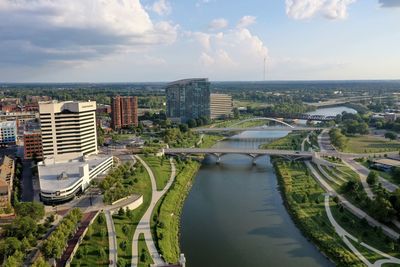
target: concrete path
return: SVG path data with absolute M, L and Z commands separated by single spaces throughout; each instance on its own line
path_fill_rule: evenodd
M 365 191 L 368 197 L 368 198 L 372 199 L 374 198 L 374 194 L 370 186 L 367 182 L 367 175 L 365 175 L 365 173 L 360 171 L 359 164 L 358 166 L 354 160 L 355 159 L 342 159 L 343 163 L 352 170 L 359 175 L 360 180 Z
M 400 259 L 391 256 L 385 253 L 374 248 L 363 242 L 359 242 L 359 240 L 355 237 L 349 233 L 338 224 L 334 218 L 330 208 L 330 198 L 329 194 L 325 194 L 325 209 L 329 220 L 336 232 L 341 238 L 343 241 L 358 258 L 365 264 L 369 267 L 377 267 L 387 263 L 400 264 Z M 370 263 L 354 246 L 349 239 L 350 239 L 364 247 L 385 258 L 377 261 L 374 263 Z
M 115 228 L 110 210 L 108 210 L 104 212 L 105 214 L 107 227 L 109 243 L 109 266 L 117 266 L 117 241 Z
M 158 252 L 153 239 L 152 236 L 150 224 L 152 219 L 151 217 L 154 208 L 163 195 L 168 191 L 172 184 L 175 178 L 176 174 L 176 168 L 172 158 L 170 159 L 171 169 L 171 173 L 170 178 L 165 188 L 161 191 L 157 191 L 156 178 L 153 173 L 151 169 L 143 159 L 136 155 L 135 157 L 145 168 L 149 175 L 151 180 L 152 190 L 152 196 L 150 205 L 142 218 L 139 223 L 134 234 L 132 242 L 132 257 L 131 266 L 137 266 L 139 262 L 139 254 L 138 249 L 139 235 L 143 232 L 147 247 L 152 258 L 155 266 L 162 266 L 166 265 Z
M 361 176 L 365 177 L 366 180 L 366 178 L 370 172 L 370 170 L 358 162 L 353 159 L 345 159 L 347 160 L 343 160 L 348 163 L 349 166 Z M 379 181 L 382 185 L 382 187 L 391 192 L 393 192 L 400 187 L 397 185 L 379 176 Z
M 310 162 L 304 162 L 309 169 L 313 175 L 324 189 L 326 191 L 331 195 L 337 196 L 344 207 L 353 214 L 357 217 L 361 219 L 365 218 L 371 226 L 381 227 L 384 234 L 393 239 L 396 240 L 400 237 L 399 233 L 398 233 L 389 227 L 379 222 L 370 216 L 365 212 L 351 203 L 344 197 L 336 192 L 321 176 L 313 167 Z

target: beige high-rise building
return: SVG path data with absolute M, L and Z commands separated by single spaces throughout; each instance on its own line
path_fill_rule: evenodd
M 218 119 L 231 117 L 233 114 L 233 105 L 232 98 L 230 95 L 224 94 L 211 94 L 210 99 L 210 118 L 213 119 Z
M 41 125 L 42 139 L 43 157 L 56 157 L 65 154 L 73 154 L 88 155 L 97 153 L 96 117 L 95 118 L 96 106 L 96 101 L 82 102 L 72 102 L 74 101 L 62 102 L 53 101 L 51 102 L 40 102 L 39 105 L 40 121 Z

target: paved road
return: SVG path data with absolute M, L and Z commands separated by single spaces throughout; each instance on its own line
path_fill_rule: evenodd
M 355 171 L 361 175 L 359 176 L 364 176 L 366 180 L 366 178 L 368 175 L 370 171 L 370 170 L 361 164 L 357 162 L 353 159 L 346 159 L 345 162 L 347 162 Z M 393 192 L 400 187 L 396 185 L 381 177 L 379 177 L 379 181 L 385 189 L 386 189 L 391 192 Z
M 22 163 L 23 167 L 22 174 L 22 189 L 21 200 L 24 202 L 30 202 L 34 200 L 33 178 L 31 166 L 32 161 L 24 160 Z
M 109 266 L 117 266 L 117 258 L 118 260 L 117 251 L 117 241 L 115 228 L 110 210 L 106 210 L 105 213 L 107 227 L 109 242 Z
M 397 240 L 400 236 L 397 232 L 385 225 L 379 222 L 370 216 L 362 210 L 351 203 L 344 197 L 336 192 L 321 176 L 313 167 L 310 162 L 304 162 L 309 169 L 313 175 L 324 189 L 331 195 L 336 195 L 339 199 L 343 206 L 357 217 L 361 219 L 365 218 L 371 226 L 381 227 L 383 232 L 385 234 L 393 239 Z
M 144 160 L 143 160 L 138 156 L 134 157 L 144 166 L 150 177 L 152 186 L 152 196 L 150 205 L 142 218 L 139 223 L 134 234 L 132 244 L 132 259 L 131 266 L 137 266 L 139 262 L 138 247 L 139 236 L 142 232 L 145 238 L 146 244 L 155 266 L 165 266 L 165 263 L 158 252 L 152 237 L 150 223 L 152 218 L 151 217 L 154 208 L 163 195 L 168 191 L 172 184 L 175 178 L 176 174 L 176 168 L 174 163 L 172 159 L 170 159 L 171 169 L 171 175 L 169 180 L 165 188 L 161 191 L 157 191 L 156 179 L 151 169 Z
M 368 198 L 372 199 L 374 198 L 374 194 L 369 184 L 367 183 L 367 179 L 368 173 L 362 172 L 359 167 L 361 166 L 357 164 L 356 163 L 353 158 L 348 158 L 350 159 L 342 159 L 343 163 L 349 167 L 351 169 L 358 174 L 363 187 L 368 197 Z

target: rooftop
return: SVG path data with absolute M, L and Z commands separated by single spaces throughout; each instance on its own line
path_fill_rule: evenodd
M 0 127 L 16 127 L 16 122 L 14 121 L 4 121 L 0 122 Z
M 374 163 L 390 166 L 395 167 L 400 167 L 400 161 L 392 159 L 376 159 L 378 160 L 374 160 Z
M 182 85 L 189 84 L 189 83 L 197 81 L 198 82 L 208 82 L 208 78 L 188 78 L 190 79 L 185 79 L 179 80 L 169 83 L 168 82 L 168 86 L 173 85 Z
M 111 156 L 105 155 L 92 155 L 85 157 L 80 157 L 69 161 L 56 163 L 53 162 L 44 164 L 44 162 L 40 162 L 38 166 L 39 170 L 39 177 L 41 190 L 44 191 L 52 192 L 60 189 L 67 188 L 75 184 L 82 176 L 79 170 L 87 164 L 89 165 L 89 170 L 91 170 L 102 162 Z

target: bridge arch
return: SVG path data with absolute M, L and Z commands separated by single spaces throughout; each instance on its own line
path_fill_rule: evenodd
M 263 120 L 276 122 L 291 128 L 295 128 L 295 127 L 287 123 L 280 120 L 274 118 L 262 117 L 257 117 L 255 118 L 251 118 L 240 121 L 230 126 L 231 127 L 233 127 L 241 124 L 246 122 L 257 121 Z

